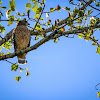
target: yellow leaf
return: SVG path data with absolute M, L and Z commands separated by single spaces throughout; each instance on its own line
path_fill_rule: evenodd
M 28 70 L 27 66 L 25 69 Z
M 22 78 L 19 76 L 14 78 L 16 79 L 14 80 L 18 81 Z
M 57 43 L 57 38 L 53 41 L 56 43 Z
M 55 9 L 56 8 L 50 8 L 50 10 L 52 13 Z
M 97 95 L 98 95 L 98 99 L 100 96 L 100 90 Z
M 82 40 L 83 34 L 81 32 L 79 35 L 79 39 L 80 37 Z
M 36 35 L 35 40 L 39 39 Z
M 99 53 L 100 55 L 100 47 L 97 47 L 97 53 Z
M 19 71 L 22 72 L 22 70 Z
M 9 54 L 10 54 L 10 52 L 6 53 Z

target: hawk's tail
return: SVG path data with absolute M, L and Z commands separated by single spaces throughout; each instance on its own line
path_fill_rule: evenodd
M 23 58 L 18 58 L 18 63 L 21 64 L 26 64 L 27 62 L 27 60 Z

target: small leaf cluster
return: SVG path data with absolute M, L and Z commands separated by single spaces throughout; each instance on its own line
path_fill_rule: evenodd
M 9 50 L 10 50 L 12 45 L 11 46 L 11 41 L 9 41 L 5 43 L 0 46 L 3 47 Z
M 29 76 L 30 74 L 30 72 L 26 70 L 28 70 L 27 66 L 25 69 L 24 69 L 20 67 L 15 63 L 16 64 L 12 64 L 11 67 L 11 71 L 17 71 L 19 68 L 21 73 L 23 69 L 24 70 L 26 71 L 26 76 Z M 21 79 L 21 76 L 17 75 L 19 76 L 15 76 L 15 80 L 18 81 Z
M 13 64 L 11 67 L 12 72 L 14 70 L 15 72 L 18 68 L 18 65 L 17 64 Z
M 0 33 L 4 33 L 5 29 L 5 27 L 0 24 Z
M 9 0 L 9 8 L 10 9 L 6 10 L 6 17 L 10 20 L 8 22 L 8 26 L 10 26 L 13 22 L 15 18 L 14 15 L 11 15 L 10 17 L 11 12 L 16 11 L 15 8 L 16 8 L 15 4 L 15 0 L 11 0 L 10 2 Z

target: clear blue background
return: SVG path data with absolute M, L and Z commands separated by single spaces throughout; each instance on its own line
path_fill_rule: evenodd
M 71 38 L 61 37 L 59 42 L 54 44 L 53 40 L 51 40 L 41 46 L 36 50 L 32 51 L 27 54 L 27 59 L 28 63 L 25 65 L 21 65 L 19 66 L 25 68 L 26 66 L 29 70 L 30 74 L 30 76 L 25 76 L 25 72 L 19 73 L 18 70 L 17 72 L 11 71 L 11 64 L 8 63 L 4 61 L 0 61 L 0 100 L 98 100 L 97 95 L 97 91 L 94 86 L 100 82 L 100 77 L 99 79 L 100 73 L 100 55 L 96 53 L 96 46 L 91 46 L 92 42 L 84 40 L 85 39 L 79 39 L 78 36 L 73 37 L 75 38 Z M 65 7 L 66 5 L 71 8 L 73 7 L 69 5 L 67 0 L 46 0 L 46 6 L 45 11 L 49 11 L 50 6 L 51 7 L 56 7 L 58 4 Z M 65 11 L 61 10 L 61 12 L 55 12 L 50 14 L 50 19 L 51 19 L 53 24 L 54 24 L 54 20 L 58 19 L 62 19 L 66 18 L 68 14 Z M 18 11 L 25 12 L 25 3 L 29 2 L 27 1 L 29 0 L 16 0 L 16 6 L 18 10 Z M 12 29 L 16 27 L 15 23 L 8 28 L 7 29 L 5 33 L 9 32 Z M 15 81 L 14 77 L 19 75 L 17 74 L 18 74 L 22 77 L 20 81 L 18 82 Z M 2 0 L 5 6 L 9 6 L 9 0 Z M 13 63 L 17 61 L 17 57 L 14 57 L 7 60 L 14 62 Z M 100 32 L 98 31 L 94 34 L 98 37 L 96 38 L 99 39 L 100 35 L 98 35 Z M 38 41 L 39 40 L 35 41 L 32 41 L 31 45 L 32 45 Z M 3 22 L 2 21 L 2 25 L 7 25 L 7 23 Z M 45 13 L 42 17 L 46 18 Z M 98 89 L 100 89 L 100 86 L 98 86 Z M 67 32 L 67 27 L 66 30 Z

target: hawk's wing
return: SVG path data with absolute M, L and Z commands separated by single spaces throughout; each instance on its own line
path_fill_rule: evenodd
M 30 35 L 30 39 L 27 47 L 30 47 L 31 36 Z
M 16 46 L 17 46 L 15 38 L 15 35 L 13 31 L 13 39 L 14 49 L 15 53 L 17 48 Z
M 17 45 L 16 38 L 14 32 L 13 33 L 13 38 L 14 50 L 16 53 Z M 30 47 L 31 36 L 30 35 L 30 39 L 27 47 Z

